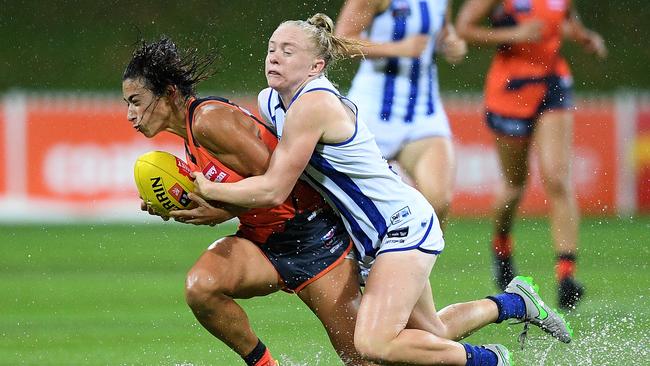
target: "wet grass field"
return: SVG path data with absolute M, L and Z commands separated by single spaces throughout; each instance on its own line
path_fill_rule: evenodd
M 240 359 L 199 325 L 184 302 L 183 287 L 185 273 L 205 248 L 215 239 L 233 231 L 235 226 L 197 227 L 168 223 L 141 225 L 93 224 L 0 226 L 0 365 L 244 365 Z M 650 359 L 650 278 L 648 270 L 650 259 L 650 216 L 631 218 L 585 218 L 582 222 L 578 275 L 587 287 L 586 298 L 577 310 L 567 316 L 575 331 L 574 342 L 564 345 L 531 328 L 525 350 L 518 349 L 517 337 L 522 326 L 492 325 L 471 336 L 470 343 L 502 343 L 512 351 L 515 364 L 522 365 L 618 365 L 643 363 Z M 283 365 L 341 365 L 318 321 L 296 296 L 278 293 L 267 297 L 242 301 L 257 332 Z M 491 228 L 488 220 L 454 219 L 446 232 L 447 247 L 434 268 L 431 280 L 437 307 L 483 297 L 496 292 L 491 280 L 489 244 Z M 541 295 L 553 304 L 556 300 L 553 266 L 554 262 L 547 220 L 527 219 L 518 223 L 515 233 L 518 266 L 521 272 L 532 275 L 539 284 Z

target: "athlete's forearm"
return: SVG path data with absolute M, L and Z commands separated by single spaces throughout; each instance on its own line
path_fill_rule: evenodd
M 265 176 L 255 176 L 233 183 L 210 183 L 201 188 L 201 195 L 207 199 L 214 200 L 248 208 L 272 207 L 279 205 L 287 198 L 288 194 L 272 185 Z

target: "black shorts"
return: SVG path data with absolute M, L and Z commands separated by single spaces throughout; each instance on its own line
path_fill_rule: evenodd
M 272 234 L 265 243 L 257 243 L 260 249 L 277 271 L 282 283 L 283 290 L 289 292 L 298 292 L 310 283 L 322 276 L 338 264 L 343 261 L 352 248 L 352 242 L 341 220 L 330 208 L 326 207 L 319 210 L 302 213 L 287 221 L 283 232 Z

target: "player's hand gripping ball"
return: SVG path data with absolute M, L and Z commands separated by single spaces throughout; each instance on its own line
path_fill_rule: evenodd
M 188 193 L 192 191 L 194 187 L 193 181 L 190 176 L 191 169 L 186 162 L 167 152 L 161 151 L 152 151 L 142 155 L 136 160 L 134 168 L 134 177 L 140 196 L 157 214 L 166 215 L 172 210 L 193 208 L 196 204 L 188 198 Z

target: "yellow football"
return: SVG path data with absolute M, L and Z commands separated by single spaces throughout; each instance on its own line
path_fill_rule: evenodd
M 134 176 L 137 188 L 141 198 L 151 206 L 159 214 L 167 215 L 170 211 L 178 209 L 187 209 L 193 207 L 192 203 L 187 194 L 192 191 L 194 187 L 193 181 L 190 176 L 190 168 L 185 161 L 167 152 L 161 151 L 152 151 L 142 155 L 136 160 L 134 168 Z

